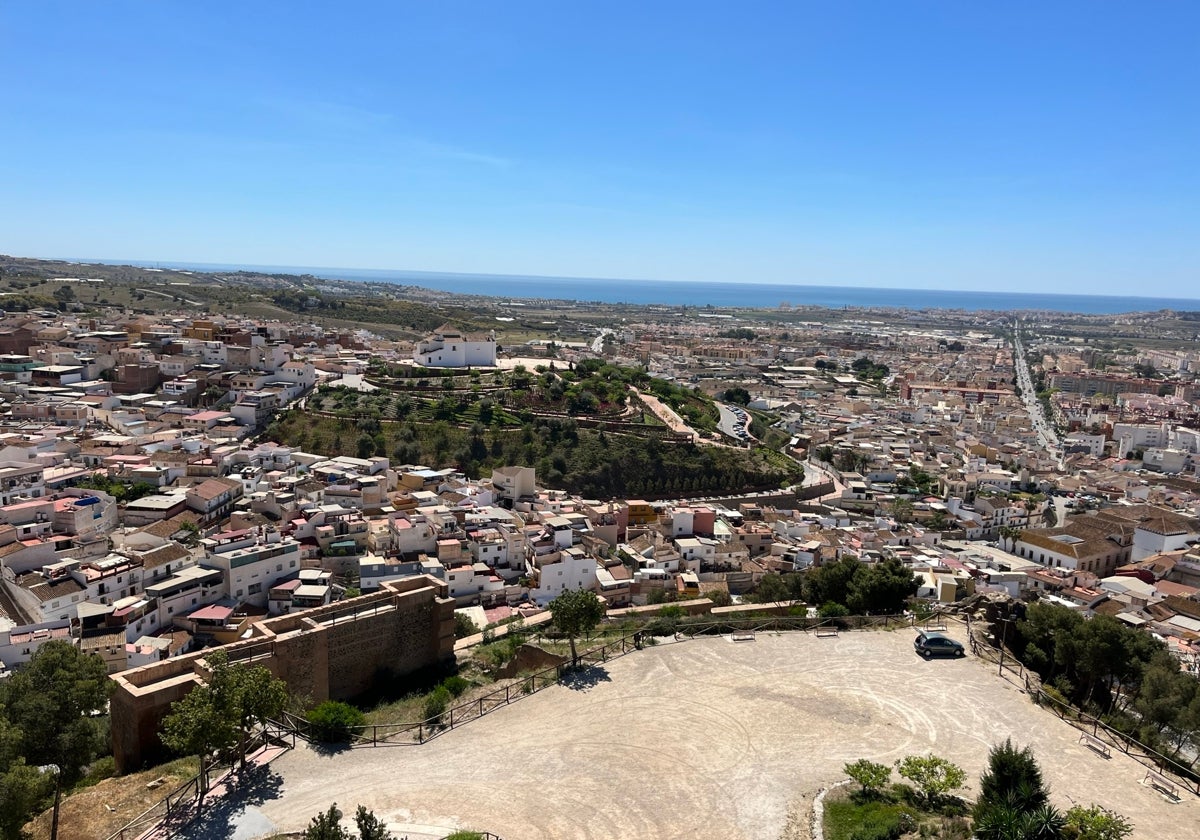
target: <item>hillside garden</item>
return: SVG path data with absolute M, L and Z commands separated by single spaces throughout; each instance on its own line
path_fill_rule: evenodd
M 799 465 L 769 447 L 746 450 L 684 442 L 640 404 L 636 390 L 643 389 L 669 405 L 699 431 L 715 429 L 719 414 L 711 400 L 696 391 L 650 377 L 644 371 L 587 359 L 572 369 L 516 368 L 511 371 L 446 371 L 377 364 L 367 376 L 379 389 L 366 394 L 344 388 L 321 388 L 309 397 L 305 411 L 282 412 L 266 431 L 266 437 L 323 455 L 387 456 L 396 464 L 419 464 L 435 468 L 453 466 L 473 478 L 487 475 L 493 468 L 510 465 L 534 465 L 542 485 L 594 498 L 629 496 L 661 497 L 742 492 L 777 488 L 803 476 Z

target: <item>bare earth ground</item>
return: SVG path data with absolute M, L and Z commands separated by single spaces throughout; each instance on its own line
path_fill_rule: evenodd
M 95 785 L 73 794 L 63 800 L 60 812 L 59 838 L 75 840 L 102 840 L 158 803 L 163 797 L 197 773 L 198 763 L 194 758 L 180 760 L 146 771 L 103 780 Z M 32 840 L 47 840 L 51 834 L 51 812 L 47 810 L 34 819 L 26 828 Z M 146 785 L 158 779 L 166 780 L 152 789 Z
M 1046 712 L 976 659 L 923 661 L 912 652 L 912 631 L 846 633 L 832 640 L 794 632 L 740 643 L 716 637 L 654 647 L 608 663 L 592 686 L 553 687 L 420 746 L 365 748 L 327 755 L 302 747 L 279 758 L 271 767 L 280 777 L 279 795 L 231 816 L 228 830 L 186 836 L 249 838 L 273 826 L 282 831 L 296 830 L 335 800 L 348 813 L 362 802 L 412 840 L 439 836 L 460 827 L 491 830 L 507 840 L 613 840 L 617 838 L 705 838 L 774 840 L 797 830 L 797 806 L 821 788 L 843 777 L 842 764 L 861 757 L 889 763 L 904 755 L 931 750 L 962 765 L 975 786 L 991 745 L 1010 737 L 1019 745 L 1032 744 L 1057 805 L 1101 803 L 1126 815 L 1135 824 L 1135 837 L 1193 840 L 1200 825 L 1200 801 L 1188 794 L 1177 804 L 1141 784 L 1145 769 L 1118 752 L 1108 761 L 1077 743 L 1078 731 Z

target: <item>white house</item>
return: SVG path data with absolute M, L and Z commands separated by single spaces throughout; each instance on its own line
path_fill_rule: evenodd
M 0 629 L 0 671 L 11 670 L 28 662 L 36 651 L 45 643 L 52 640 L 71 640 L 70 619 L 62 618 L 31 625 L 13 626 L 8 629 Z
M 572 548 L 534 557 L 529 563 L 529 573 L 537 576 L 538 586 L 530 591 L 531 598 L 540 605 L 544 605 L 567 589 L 579 589 L 596 590 L 597 572 L 596 561 L 579 548 Z
M 487 335 L 469 335 L 447 324 L 436 330 L 431 337 L 417 343 L 413 358 L 417 364 L 427 367 L 490 367 L 496 365 L 496 342 L 494 332 Z
M 269 592 L 275 582 L 295 575 L 300 565 L 300 543 L 290 538 L 282 538 L 277 531 L 256 532 L 253 528 L 219 534 L 202 541 L 206 553 L 203 565 L 221 571 L 229 595 L 238 601 L 262 607 L 267 606 Z

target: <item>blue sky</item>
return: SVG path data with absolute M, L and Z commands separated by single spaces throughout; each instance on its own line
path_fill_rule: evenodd
M 539 2 L 333 3 L 60 2 L 0 4 L 0 252 L 18 255 L 662 279 L 1200 296 L 1200 4 L 1193 2 L 798 2 Z

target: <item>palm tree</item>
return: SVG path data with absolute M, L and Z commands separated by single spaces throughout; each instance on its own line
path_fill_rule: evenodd
M 1016 541 L 1021 537 L 1023 530 L 1019 528 L 1011 526 L 1004 526 L 999 529 L 999 535 L 1001 539 L 1001 547 L 1010 552 L 1014 550 Z

